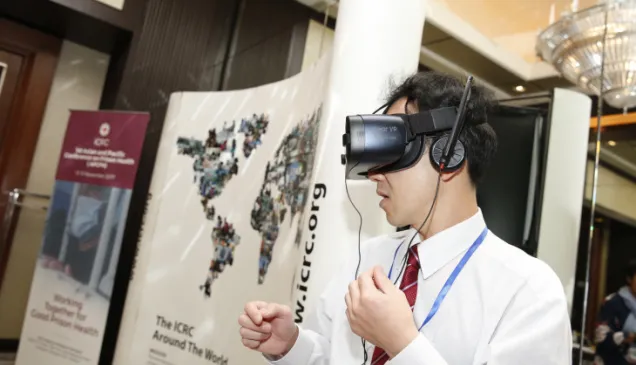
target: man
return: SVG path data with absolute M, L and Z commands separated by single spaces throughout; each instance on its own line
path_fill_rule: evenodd
M 629 263 L 625 272 L 625 285 L 619 289 L 617 293 L 613 293 L 607 298 L 600 311 L 595 332 L 595 336 L 597 363 L 607 365 L 626 365 L 636 363 L 636 262 L 633 261 Z
M 262 352 L 272 364 L 298 365 L 313 364 L 359 365 L 366 359 L 366 364 L 420 365 L 537 365 L 571 365 L 571 332 L 564 292 L 559 280 L 547 265 L 504 242 L 487 230 L 476 197 L 476 185 L 496 151 L 496 136 L 491 127 L 485 123 L 490 104 L 484 90 L 473 86 L 466 116 L 466 125 L 460 137 L 466 149 L 466 161 L 457 171 L 441 173 L 431 164 L 427 150 L 416 164 L 405 170 L 369 176 L 377 185 L 377 193 L 383 198 L 380 204 L 389 222 L 396 227 L 409 226 L 414 229 L 370 240 L 362 246 L 359 278 L 353 281 L 358 261 L 357 253 L 333 279 L 321 297 L 317 306 L 315 325 L 302 328 L 295 326 L 289 307 L 275 303 L 249 302 L 239 320 L 243 346 Z M 414 113 L 423 110 L 459 105 L 464 86 L 460 80 L 438 73 L 421 73 L 411 77 L 393 91 L 389 98 L 387 114 Z M 482 241 L 449 288 L 445 283 L 480 237 Z M 443 287 L 448 292 L 441 302 L 437 299 Z M 407 256 L 408 265 L 401 271 L 402 258 Z M 431 211 L 430 217 L 425 225 L 416 232 Z M 412 236 L 413 249 L 407 250 Z M 363 351 L 361 337 L 366 346 Z

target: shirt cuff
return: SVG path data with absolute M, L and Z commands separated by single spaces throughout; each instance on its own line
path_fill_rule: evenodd
M 447 363 L 429 341 L 420 333 L 412 342 L 390 361 L 390 365 L 447 365 Z
M 314 344 L 310 336 L 306 332 L 306 331 L 299 327 L 299 332 L 298 337 L 294 345 L 286 355 L 279 359 L 275 360 L 267 359 L 270 364 L 277 365 L 293 365 L 304 364 L 308 363 L 310 358 L 313 351 Z

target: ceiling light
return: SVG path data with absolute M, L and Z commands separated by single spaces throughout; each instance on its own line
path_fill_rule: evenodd
M 616 146 L 617 143 L 613 140 L 609 140 L 611 141 L 608 141 L 608 145 L 612 147 Z
M 631 95 L 636 89 L 636 79 L 628 72 L 634 70 L 636 53 L 636 0 L 607 0 L 589 8 L 573 13 L 569 13 L 549 26 L 538 36 L 536 50 L 540 58 L 554 66 L 566 79 L 588 92 L 599 95 L 602 83 L 605 101 L 613 107 L 622 109 L 636 106 L 636 95 Z M 601 83 L 601 57 L 604 52 L 604 79 Z
M 526 90 L 524 86 L 520 85 L 517 85 L 514 89 L 516 90 L 514 91 L 520 92 L 524 92 Z

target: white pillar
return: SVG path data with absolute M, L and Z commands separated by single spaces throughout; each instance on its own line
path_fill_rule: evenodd
M 308 291 L 296 290 L 293 310 L 303 308 L 305 314 L 312 309 L 318 297 L 331 277 L 342 265 L 348 254 L 357 247 L 359 219 L 357 214 L 350 204 L 345 191 L 344 167 L 340 162 L 340 155 L 345 152 L 342 143 L 342 135 L 345 131 L 345 116 L 353 114 L 369 114 L 382 105 L 392 79 L 397 82 L 417 71 L 425 16 L 425 0 L 340 0 L 332 57 L 331 71 L 323 111 L 316 163 L 308 197 L 307 212 L 304 221 L 302 247 L 303 253 L 312 263 L 308 266 L 305 262 L 296 274 L 295 284 L 306 286 Z M 363 217 L 363 227 L 362 240 L 377 235 L 396 231 L 386 221 L 384 212 L 379 208 L 379 198 L 375 193 L 375 184 L 368 182 L 348 182 L 352 198 Z M 325 197 L 315 198 L 314 185 L 324 183 L 327 189 Z M 316 223 L 313 231 L 308 227 Z
M 551 109 L 550 123 L 547 158 L 541 214 L 537 256 L 551 267 L 561 280 L 567 296 L 568 306 L 571 313 L 575 283 L 576 265 L 583 202 L 588 145 L 590 118 L 592 102 L 589 96 L 572 90 L 555 89 Z

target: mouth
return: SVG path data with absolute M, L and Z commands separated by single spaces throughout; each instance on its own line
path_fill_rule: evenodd
M 381 191 L 376 191 L 376 194 L 379 196 L 383 198 L 387 198 L 389 197 L 388 194 L 385 193 Z

